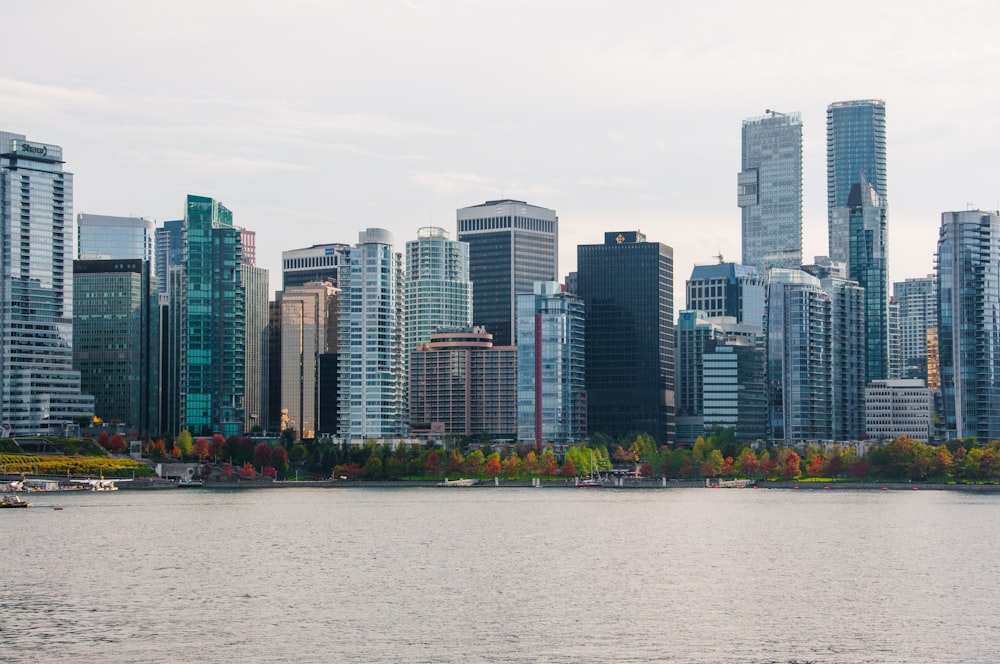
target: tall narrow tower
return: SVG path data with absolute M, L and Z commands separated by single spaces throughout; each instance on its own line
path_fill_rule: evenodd
M 73 175 L 63 171 L 62 150 L 59 146 L 28 141 L 25 136 L 0 131 L 0 237 L 3 241 L 0 262 L 0 339 L 0 427 L 12 434 L 45 434 L 62 435 L 66 424 L 93 415 L 93 398 L 80 392 L 80 373 L 73 369 L 72 343 L 73 291 Z
M 741 171 L 738 175 L 738 205 L 742 211 L 742 265 L 757 267 L 763 274 L 771 267 L 796 269 L 802 264 L 802 127 L 799 113 L 786 114 L 768 110 L 766 115 L 744 120 L 742 130 L 742 158 Z

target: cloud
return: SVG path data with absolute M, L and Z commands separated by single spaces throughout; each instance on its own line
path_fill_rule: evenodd
M 472 173 L 449 171 L 441 172 L 416 171 L 411 174 L 410 180 L 420 187 L 428 189 L 439 195 L 455 195 L 469 190 L 489 188 L 496 189 L 498 185 L 495 180 Z
M 16 109 L 21 114 L 28 115 L 70 109 L 76 110 L 85 109 L 105 108 L 112 102 L 107 96 L 93 91 L 33 83 L 12 78 L 0 77 L 0 105 L 6 109 Z

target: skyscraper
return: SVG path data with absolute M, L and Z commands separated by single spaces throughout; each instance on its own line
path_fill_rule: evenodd
M 878 195 L 882 205 L 887 208 L 885 106 L 883 100 L 857 100 L 831 103 L 827 109 L 827 173 L 828 207 L 832 219 L 832 211 L 836 208 L 849 206 L 852 185 L 860 183 L 863 176 Z M 835 244 L 831 231 L 830 246 L 831 258 L 845 261 L 834 250 Z
M 738 204 L 742 212 L 742 265 L 757 267 L 763 274 L 770 267 L 798 268 L 802 261 L 802 127 L 799 113 L 786 114 L 768 110 L 765 115 L 744 120 L 742 131 L 742 160 L 741 171 L 738 175 Z
M 646 241 L 645 235 L 636 231 L 605 233 L 604 244 L 578 246 L 578 295 L 584 301 L 586 346 L 585 355 L 589 434 L 602 433 L 615 436 L 636 432 L 649 433 L 659 444 L 673 442 L 675 434 L 674 365 L 673 249 L 661 243 Z
M 676 418 L 676 441 L 684 443 L 692 443 L 705 432 L 703 401 L 703 355 L 709 342 L 722 339 L 723 333 L 721 327 L 710 318 L 705 311 L 695 310 L 684 310 L 679 313 L 675 340 L 677 349 L 677 360 L 675 376 Z
M 81 393 L 79 372 L 73 369 L 72 343 L 73 295 L 73 175 L 63 171 L 62 147 L 29 141 L 22 135 L 0 131 L 0 237 L 2 241 L 0 296 L 0 336 L 3 340 L 0 352 L 0 427 L 16 435 L 39 433 L 61 435 L 68 423 L 93 415 L 93 397 Z
M 246 327 L 245 334 L 245 365 L 244 414 L 243 431 L 252 431 L 262 427 L 265 420 L 268 400 L 269 349 L 269 270 L 256 265 L 256 232 L 241 229 L 241 253 L 239 277 L 243 292 Z
M 159 315 L 158 292 L 150 261 L 135 258 L 111 260 L 74 260 L 74 294 L 73 347 L 74 365 L 81 373 L 82 388 L 94 396 L 94 413 L 106 423 L 121 422 L 141 435 L 156 435 L 160 433 L 159 412 Z
M 313 438 L 319 429 L 322 395 L 327 390 L 336 390 L 336 383 L 324 386 L 321 374 L 321 356 L 336 352 L 337 332 L 337 289 L 328 282 L 311 282 L 304 285 L 287 287 L 280 295 L 281 319 L 281 405 L 288 419 L 282 428 L 295 430 L 298 438 Z M 327 433 L 336 433 L 332 427 Z M 335 425 L 335 416 L 330 419 Z
M 141 259 L 149 262 L 153 262 L 156 229 L 153 221 L 138 217 L 122 217 L 105 215 L 79 214 L 77 218 L 77 258 L 88 260 L 117 259 Z
M 417 239 L 406 243 L 405 297 L 405 351 L 407 355 L 421 342 L 430 341 L 430 334 L 441 328 L 458 328 L 469 327 L 472 323 L 472 284 L 469 278 L 469 247 L 467 243 L 450 240 L 445 229 L 433 227 L 419 228 Z
M 830 222 L 831 260 L 847 263 L 847 277 L 855 281 L 864 289 L 865 305 L 865 329 L 866 352 L 865 375 L 867 381 L 887 379 L 889 369 L 889 284 L 887 260 L 887 238 L 886 209 L 874 188 L 862 174 L 859 182 L 852 184 L 847 205 L 831 209 Z
M 977 437 L 981 442 L 1000 438 L 1000 335 L 1000 308 L 996 305 L 1000 297 L 1000 217 L 997 212 L 971 211 L 943 212 L 939 235 L 937 255 L 938 333 L 940 376 L 945 430 L 949 438 Z
M 554 210 L 530 205 L 523 201 L 504 199 L 457 210 L 458 240 L 469 244 L 469 275 L 473 285 L 473 323 L 486 328 L 498 346 L 513 345 L 516 332 L 516 295 L 531 292 L 535 281 L 558 281 L 558 219 Z
M 533 294 L 518 294 L 517 381 L 518 440 L 539 448 L 551 443 L 558 452 L 579 442 L 586 436 L 586 405 L 584 359 L 584 317 L 582 300 L 564 291 L 562 285 L 556 282 L 536 282 Z
M 807 440 L 832 438 L 832 409 L 833 405 L 831 299 L 821 286 L 820 280 L 802 270 L 773 269 L 769 274 L 768 305 L 766 323 L 769 437 L 772 443 L 795 445 Z
M 928 380 L 928 331 L 937 329 L 937 307 L 936 278 L 934 274 L 924 277 L 907 279 L 901 282 L 895 282 L 893 289 L 894 295 L 899 305 L 900 337 L 902 372 L 902 378 Z
M 318 282 L 329 281 L 333 286 L 338 286 L 339 270 L 342 263 L 344 252 L 349 249 L 349 245 L 336 243 L 314 245 L 307 248 L 296 249 L 282 252 L 282 289 L 303 285 L 310 282 Z
M 393 248 L 394 236 L 384 229 L 371 228 L 359 233 L 359 242 L 347 251 L 340 273 L 341 301 L 339 320 L 340 348 L 340 433 L 345 439 L 357 441 L 403 436 L 405 432 L 405 420 L 403 346 L 403 288 L 402 255 Z
M 244 399 L 246 384 L 246 286 L 241 278 L 242 252 L 242 231 L 234 226 L 232 212 L 212 198 L 189 195 L 186 202 L 184 278 L 180 294 L 181 326 L 175 329 L 181 334 L 181 422 L 183 427 L 197 437 L 217 432 L 227 436 L 243 432 L 245 419 Z M 171 308 L 179 304 L 172 300 Z
M 159 286 L 160 293 L 166 296 L 169 292 L 169 272 L 173 269 L 182 270 L 184 263 L 184 220 L 165 221 L 155 232 L 155 272 Z

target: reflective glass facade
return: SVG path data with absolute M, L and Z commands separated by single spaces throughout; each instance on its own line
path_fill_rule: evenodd
M 709 341 L 703 353 L 703 418 L 705 431 L 711 431 L 718 427 L 733 428 L 739 441 L 749 442 L 766 439 L 767 431 L 767 395 L 765 377 L 765 365 L 763 348 L 753 338 L 731 338 L 724 340 Z
M 0 236 L 2 240 L 0 298 L 0 426 L 9 427 L 12 435 L 37 434 L 61 435 L 67 422 L 74 422 L 78 416 L 93 416 L 93 397 L 81 393 L 79 372 L 73 369 L 72 343 L 73 295 L 73 175 L 63 171 L 62 149 L 58 146 L 27 141 L 24 135 L 0 132 Z
M 185 279 L 183 284 L 181 362 L 183 366 L 181 400 L 183 427 L 197 437 L 218 432 L 227 437 L 243 432 L 245 423 L 246 353 L 247 344 L 246 287 L 241 277 L 242 257 L 241 230 L 233 226 L 233 212 L 211 198 L 188 195 L 185 221 Z
M 787 114 L 769 111 L 767 115 L 744 120 L 742 130 L 742 169 L 738 176 L 738 192 L 737 201 L 742 213 L 742 264 L 766 271 L 769 267 L 798 268 L 802 262 L 802 127 L 799 113 Z
M 858 100 L 831 103 L 828 107 L 826 123 L 827 139 L 827 173 L 828 209 L 831 213 L 835 208 L 848 206 L 852 185 L 861 182 L 862 175 L 878 193 L 883 205 L 887 207 L 885 104 L 883 100 Z M 831 237 L 830 244 L 831 258 L 842 260 L 834 252 L 834 242 Z
M 558 282 L 539 282 L 534 285 L 534 293 L 518 295 L 517 368 L 517 405 L 518 441 L 539 448 L 551 444 L 557 452 L 582 441 L 586 435 L 586 410 L 584 348 L 584 316 L 582 300 L 564 291 Z
M 974 210 L 943 213 L 939 235 L 937 255 L 938 343 L 939 366 L 945 429 L 949 438 L 976 436 L 983 443 L 1000 438 L 1000 218 L 997 213 Z
M 832 412 L 833 408 L 831 298 L 822 288 L 819 279 L 801 270 L 772 269 L 769 273 L 768 306 L 765 328 L 767 348 L 768 412 L 768 439 L 775 444 L 795 445 L 807 440 L 824 440 L 832 438 Z
M 155 232 L 155 271 L 161 294 L 165 295 L 169 293 L 169 280 L 168 275 L 171 269 L 183 269 L 184 261 L 184 220 L 165 221 Z
M 340 273 L 341 299 L 339 322 L 340 346 L 340 398 L 341 436 L 353 441 L 401 437 L 405 434 L 406 417 L 404 398 L 405 367 L 403 361 L 403 278 L 401 253 L 393 251 L 394 236 L 386 230 L 374 228 L 359 233 L 359 243 L 347 251 Z
M 673 442 L 675 435 L 674 364 L 673 249 L 661 243 L 648 242 L 642 233 L 631 231 L 606 233 L 604 245 L 578 245 L 578 295 L 584 301 L 586 348 L 585 354 L 588 421 L 588 432 L 618 436 L 633 432 L 647 432 L 659 443 Z
M 246 381 L 244 393 L 244 431 L 250 431 L 262 424 L 267 406 L 267 400 L 269 368 L 269 303 L 270 291 L 268 270 L 258 266 L 246 263 L 247 258 L 245 253 L 239 273 L 245 299 L 244 307 L 246 323 L 245 346 L 245 373 Z M 242 234 L 242 242 L 252 238 L 252 233 L 244 230 Z M 243 250 L 248 247 L 244 243 Z
M 94 414 L 106 423 L 119 422 L 141 435 L 159 435 L 159 317 L 158 292 L 150 260 L 79 260 L 74 262 L 74 294 L 73 347 L 74 365 L 80 372 L 83 389 L 94 396 Z
M 153 262 L 156 230 L 154 221 L 139 217 L 121 217 L 105 215 L 80 214 L 77 218 L 77 258 L 98 260 L 105 259 L 138 259 Z
M 295 430 L 298 438 L 313 438 L 319 429 L 322 394 L 336 393 L 336 376 L 332 384 L 324 384 L 321 368 L 321 357 L 336 352 L 337 336 L 338 290 L 327 282 L 314 283 L 286 288 L 280 295 L 281 319 L 281 353 L 280 374 L 281 408 L 286 419 L 281 428 Z M 336 433 L 335 421 L 330 421 L 333 427 L 323 433 Z
M 558 281 L 558 220 L 555 211 L 518 201 L 505 199 L 457 210 L 458 240 L 469 244 L 469 275 L 473 285 L 473 322 L 493 334 L 496 345 L 513 345 L 516 332 L 516 295 L 531 293 L 535 281 Z
M 765 310 L 766 280 L 756 268 L 735 263 L 721 263 L 706 265 L 696 265 L 686 285 L 686 309 L 704 311 L 708 317 L 732 317 L 739 323 L 762 324 Z

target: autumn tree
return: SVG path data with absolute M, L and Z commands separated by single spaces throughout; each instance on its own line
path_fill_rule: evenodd
M 193 447 L 192 435 L 186 430 L 182 430 L 178 436 L 174 443 L 174 448 L 180 450 L 178 457 L 183 458 L 191 455 Z
M 266 443 L 262 442 L 254 447 L 253 460 L 255 466 L 262 466 L 267 465 L 269 462 L 271 451 L 271 446 Z
M 246 462 L 242 467 L 239 472 L 241 478 L 248 479 L 255 479 L 257 474 L 254 466 L 250 462 Z
M 439 454 L 436 450 L 431 450 L 426 456 L 423 465 L 423 470 L 426 476 L 439 476 L 441 469 L 441 462 Z
M 282 476 L 287 472 L 289 465 L 288 453 L 284 447 L 280 445 L 276 445 L 275 447 L 271 448 L 268 461 L 268 465 L 274 468 L 278 476 Z
M 806 472 L 809 477 L 815 478 L 823 476 L 824 466 L 824 459 L 818 455 L 814 455 L 806 466 Z
M 501 464 L 504 475 L 508 477 L 512 477 L 520 475 L 523 472 L 522 461 L 515 450 L 511 450 L 508 456 L 504 458 Z
M 786 450 L 786 454 L 784 456 L 782 467 L 782 475 L 788 478 L 798 478 L 801 474 L 801 457 L 793 450 Z
M 193 454 L 198 457 L 199 461 L 203 461 L 206 456 L 208 456 L 210 449 L 210 443 L 205 437 L 198 437 L 193 446 Z
M 760 467 L 760 463 L 756 454 L 751 448 L 747 447 L 742 450 L 737 460 L 736 464 L 742 474 L 747 478 L 754 479 L 757 477 Z
M 209 454 L 213 457 L 216 462 L 221 455 L 222 455 L 226 444 L 226 439 L 220 434 L 216 432 L 211 439 L 209 449 Z
M 112 451 L 117 453 L 121 453 L 125 448 L 125 442 L 123 436 L 119 433 L 115 433 L 111 438 L 108 444 L 108 448 Z
M 466 473 L 477 476 L 480 475 L 485 464 L 485 457 L 482 451 L 477 449 L 468 454 L 465 460 L 464 467 Z
M 107 430 L 102 430 L 97 437 L 97 443 L 104 449 L 109 449 L 110 441 L 110 435 Z
M 724 477 L 731 477 L 735 474 L 734 471 L 734 460 L 732 456 L 727 456 L 723 461 L 719 469 L 719 473 Z M 721 450 L 720 453 L 721 456 Z
M 487 457 L 484 469 L 484 474 L 488 477 L 497 477 L 501 471 L 501 464 L 499 452 L 493 452 Z
M 577 470 L 571 459 L 566 458 L 561 469 L 560 474 L 564 477 L 573 477 L 577 476 Z

